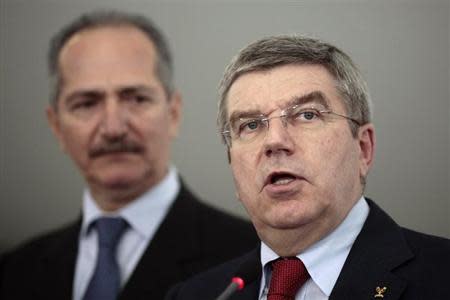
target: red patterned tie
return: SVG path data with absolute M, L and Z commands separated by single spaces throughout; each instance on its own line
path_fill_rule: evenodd
M 302 261 L 295 257 L 291 257 L 289 258 L 281 258 L 272 262 L 272 273 L 267 300 L 294 300 L 296 294 L 300 288 L 306 281 L 310 277 Z

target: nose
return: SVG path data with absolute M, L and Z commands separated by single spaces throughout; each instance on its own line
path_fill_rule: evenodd
M 264 137 L 263 148 L 264 152 L 267 157 L 281 155 L 291 155 L 294 151 L 295 143 L 288 131 L 288 127 L 283 118 L 272 118 L 269 122 L 265 138 Z
M 105 102 L 104 111 L 100 126 L 100 130 L 101 136 L 105 139 L 109 141 L 115 141 L 123 139 L 126 136 L 128 123 L 127 116 L 127 112 L 123 109 L 121 107 L 119 102 L 113 99 L 109 99 Z

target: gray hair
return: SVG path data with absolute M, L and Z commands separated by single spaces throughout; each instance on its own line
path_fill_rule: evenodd
M 102 27 L 129 26 L 134 27 L 142 31 L 149 39 L 154 44 L 157 54 L 156 74 L 160 80 L 168 96 L 173 92 L 173 67 L 171 53 L 167 42 L 161 31 L 153 23 L 153 22 L 144 16 L 115 11 L 95 11 L 80 16 L 76 19 L 64 27 L 51 39 L 48 57 L 48 64 L 51 82 L 51 97 L 50 102 L 52 106 L 56 108 L 63 80 L 59 64 L 59 56 L 62 49 L 69 39 L 79 32 L 91 29 Z
M 219 108 L 217 122 L 220 133 L 230 128 L 227 119 L 227 94 L 234 81 L 240 76 L 250 72 L 266 70 L 287 64 L 310 65 L 320 65 L 326 68 L 336 80 L 338 90 L 342 96 L 348 116 L 358 121 L 360 125 L 368 124 L 371 119 L 370 107 L 371 103 L 366 84 L 359 70 L 347 54 L 334 46 L 316 39 L 294 35 L 292 36 L 276 36 L 264 38 L 254 42 L 244 48 L 234 57 L 226 68 L 219 87 Z M 349 120 L 350 126 L 353 136 L 357 135 L 358 126 Z M 223 135 L 222 140 L 226 143 Z

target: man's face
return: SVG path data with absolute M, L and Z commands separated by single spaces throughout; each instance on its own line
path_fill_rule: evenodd
M 91 189 L 95 191 L 108 190 L 132 190 L 136 193 L 141 193 L 161 180 L 167 172 L 171 140 L 176 136 L 180 117 L 181 101 L 176 93 L 168 99 L 163 87 L 155 72 L 157 60 L 157 55 L 152 42 L 140 31 L 129 26 L 104 27 L 83 31 L 72 37 L 63 48 L 60 54 L 59 63 L 63 81 L 56 110 L 50 107 L 47 111 L 49 122 L 64 151 L 69 154 L 81 171 Z
M 294 229 L 309 226 L 309 230 L 318 231 L 324 234 L 339 224 L 362 193 L 360 177 L 366 175 L 372 160 L 373 150 L 373 127 L 369 124 L 361 127 L 356 138 L 352 134 L 347 119 L 337 117 L 323 120 L 323 126 L 298 130 L 289 125 L 285 126 L 280 118 L 271 119 L 266 135 L 259 139 L 245 142 L 237 140 L 233 140 L 230 150 L 231 165 L 238 196 L 246 208 L 260 236 L 264 241 L 267 230 L 274 229 Z M 228 117 L 243 116 L 263 114 L 269 117 L 280 116 L 280 111 L 299 101 L 305 107 L 324 107 L 336 113 L 348 115 L 335 85 L 335 80 L 324 67 L 316 65 L 286 65 L 263 71 L 250 72 L 241 76 L 232 84 L 227 97 Z M 308 95 L 321 95 L 321 97 L 304 97 Z M 303 118 L 311 117 L 306 114 Z

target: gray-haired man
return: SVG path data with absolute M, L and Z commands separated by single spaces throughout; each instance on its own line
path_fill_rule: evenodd
M 369 95 L 360 73 L 349 57 L 336 47 L 318 40 L 296 36 L 280 36 L 261 39 L 244 48 L 230 63 L 221 82 L 218 124 L 227 148 L 238 196 L 245 207 L 261 240 L 261 246 L 250 253 L 195 277 L 173 289 L 167 299 L 214 299 L 225 289 L 233 276 L 241 276 L 245 283 L 243 290 L 235 293 L 230 299 L 315 299 L 450 299 L 450 290 L 447 285 L 450 262 L 450 241 L 401 228 L 373 202 L 363 196 L 366 177 L 373 162 L 375 147 L 374 127 L 371 121 Z

